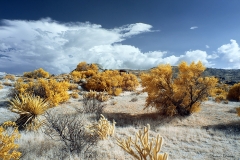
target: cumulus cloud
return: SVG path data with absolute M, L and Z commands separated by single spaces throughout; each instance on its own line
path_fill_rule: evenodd
M 0 72 L 19 73 L 26 71 L 30 71 L 41 67 L 53 74 L 68 73 L 75 68 L 78 63 L 82 61 L 85 61 L 89 63 L 99 63 L 105 68 L 115 69 L 119 68 L 148 69 L 163 63 L 168 63 L 172 65 L 176 65 L 183 60 L 189 62 L 201 60 L 205 64 L 208 66 L 214 65 L 208 60 L 214 59 L 214 55 L 209 55 L 204 51 L 199 50 L 189 51 L 179 56 L 173 55 L 165 51 L 152 51 L 144 53 L 138 48 L 134 46 L 120 44 L 125 40 L 133 36 L 136 36 L 142 33 L 153 32 L 151 24 L 138 23 L 126 25 L 111 29 L 105 29 L 100 25 L 88 23 L 81 23 L 77 22 L 73 23 L 61 23 L 48 18 L 35 21 L 19 20 L 2 20 L 0 24 Z
M 190 27 L 191 30 L 197 29 L 199 27 L 195 26 Z
M 231 68 L 240 68 L 240 48 L 236 40 L 231 39 L 229 44 L 225 44 L 218 48 L 218 53 L 223 54 L 223 57 L 222 58 L 226 61 L 227 61 L 229 66 L 231 66 Z

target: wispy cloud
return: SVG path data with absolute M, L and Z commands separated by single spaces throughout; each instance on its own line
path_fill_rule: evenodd
M 199 27 L 195 26 L 190 27 L 191 30 L 197 29 Z
M 209 45 L 205 45 L 206 48 L 210 48 Z
M 135 46 L 120 43 L 133 36 L 136 36 L 142 33 L 153 32 L 151 24 L 138 23 L 126 25 L 111 29 L 105 29 L 100 25 L 88 23 L 61 23 L 48 18 L 35 21 L 19 20 L 2 20 L 0 28 L 0 72 L 21 73 L 25 71 L 30 71 L 41 67 L 53 74 L 68 73 L 75 68 L 78 63 L 82 61 L 85 61 L 89 63 L 99 63 L 105 68 L 110 68 L 115 69 L 120 68 L 147 69 L 164 63 L 168 63 L 172 65 L 176 65 L 182 60 L 189 62 L 201 60 L 206 66 L 210 66 L 214 65 L 210 60 L 218 57 L 218 55 L 209 55 L 206 51 L 196 50 L 187 51 L 179 56 L 171 54 L 166 51 L 150 51 L 145 53 Z M 236 48 L 234 39 L 231 44 L 225 45 L 219 48 L 219 52 L 226 54 L 232 52 L 230 48 Z M 234 51 L 234 55 L 237 56 L 239 52 Z

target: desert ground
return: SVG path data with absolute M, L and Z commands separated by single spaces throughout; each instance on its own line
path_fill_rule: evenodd
M 105 159 L 117 160 L 134 159 L 116 144 L 116 138 L 126 139 L 128 136 L 135 137 L 135 133 L 142 129 L 148 124 L 150 124 L 150 137 L 155 137 L 159 134 L 163 137 L 164 142 L 160 153 L 169 153 L 169 159 L 178 160 L 213 160 L 236 160 L 240 159 L 240 117 L 237 116 L 235 108 L 240 106 L 240 102 L 217 103 L 210 98 L 201 104 L 201 111 L 185 118 L 177 116 L 171 117 L 160 116 L 152 109 L 145 109 L 145 100 L 148 93 L 141 93 L 142 88 L 140 85 L 136 91 L 122 93 L 118 96 L 114 96 L 104 103 L 105 105 L 103 114 L 109 121 L 116 120 L 115 134 L 107 139 L 98 141 L 96 145 L 92 147 L 92 157 L 87 159 L 98 159 L 107 160 Z M 21 159 L 29 160 L 38 159 L 36 160 L 55 159 L 84 159 L 82 155 L 67 153 L 61 153 L 63 143 L 50 137 L 43 132 L 44 128 L 40 128 L 37 132 L 29 131 L 20 131 L 21 137 L 17 142 L 19 145 L 19 149 L 22 153 Z M 49 110 L 52 114 L 74 115 L 78 114 L 77 109 L 81 108 L 82 104 L 82 95 L 83 91 L 79 91 L 79 97 L 75 99 L 73 98 L 62 104 Z M 12 86 L 3 85 L 3 89 L 0 89 L 0 124 L 8 120 L 15 121 L 18 117 L 18 115 L 8 110 L 7 100 L 10 98 L 7 96 Z M 86 117 L 85 119 L 87 124 L 95 120 Z M 1 79 L 2 84 L 7 80 Z M 8 83 L 14 83 L 12 80 Z

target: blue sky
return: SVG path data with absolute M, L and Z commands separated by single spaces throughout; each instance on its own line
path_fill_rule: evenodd
M 91 63 L 99 63 L 106 68 L 120 68 L 147 69 L 165 63 L 176 65 L 183 60 L 189 62 L 201 60 L 207 67 L 240 69 L 240 49 L 239 45 L 240 41 L 240 0 L 234 0 L 154 0 L 149 1 L 145 0 L 61 0 L 56 1 L 52 0 L 0 0 L 0 72 L 17 73 L 28 71 L 42 67 L 52 73 L 67 73 L 74 69 L 79 62 L 84 61 Z

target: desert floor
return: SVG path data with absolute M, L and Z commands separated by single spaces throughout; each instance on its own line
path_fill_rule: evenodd
M 151 126 L 150 137 L 156 137 L 159 133 L 164 139 L 164 143 L 160 152 L 165 152 L 169 154 L 169 159 L 186 160 L 186 159 L 195 160 L 201 159 L 208 160 L 212 159 L 221 160 L 236 160 L 240 159 L 240 117 L 237 116 L 235 109 L 236 107 L 240 106 L 240 102 L 229 102 L 228 104 L 216 103 L 210 99 L 201 105 L 201 111 L 186 118 L 178 117 L 165 117 L 159 116 L 152 110 L 143 110 L 147 93 L 140 93 L 142 88 L 140 87 L 134 92 L 123 92 L 120 96 L 114 97 L 105 102 L 106 106 L 103 114 L 109 121 L 116 120 L 116 127 L 114 136 L 103 141 L 99 141 L 93 150 L 96 157 L 91 159 L 116 159 L 121 160 L 128 159 L 132 159 L 132 157 L 121 149 L 116 143 L 116 138 L 127 138 L 128 136 L 135 137 L 135 133 L 144 128 L 148 123 Z M 59 152 L 59 143 L 54 141 L 39 130 L 38 132 L 29 132 L 21 131 L 21 139 L 17 142 L 20 146 L 20 150 L 23 154 L 22 159 L 79 159 L 78 155 L 71 155 L 61 158 L 57 152 Z M 5 85 L 4 88 L 0 90 L 0 124 L 8 120 L 16 120 L 18 115 L 10 112 L 7 108 L 7 93 L 11 87 Z M 76 112 L 75 108 L 81 108 L 82 103 L 81 100 L 82 99 L 81 92 L 79 92 L 80 97 L 76 99 L 71 98 L 69 101 L 51 109 L 54 113 L 75 114 Z

